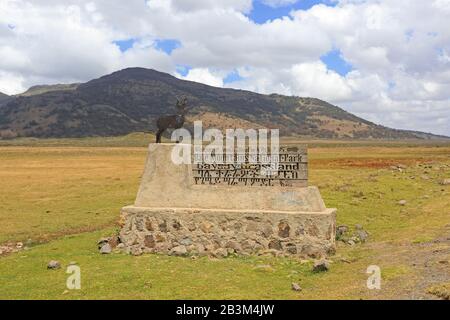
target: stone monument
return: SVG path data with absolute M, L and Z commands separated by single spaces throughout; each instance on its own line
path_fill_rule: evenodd
M 303 146 L 281 146 L 277 174 L 268 176 L 261 173 L 265 166 L 259 163 L 225 164 L 175 164 L 171 159 L 172 149 L 178 144 L 161 143 L 149 145 L 149 151 L 140 187 L 134 205 L 122 207 L 120 239 L 131 254 L 158 253 L 178 255 L 211 255 L 223 257 L 229 254 L 258 254 L 291 255 L 318 258 L 333 252 L 335 247 L 335 223 L 336 209 L 327 209 L 316 186 L 308 186 L 307 173 L 307 149 Z

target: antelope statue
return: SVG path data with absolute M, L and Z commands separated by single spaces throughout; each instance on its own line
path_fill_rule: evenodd
M 165 130 L 170 128 L 177 129 L 181 128 L 185 121 L 185 116 L 187 112 L 187 98 L 185 97 L 180 101 L 177 97 L 176 109 L 177 107 L 178 111 L 176 115 L 161 116 L 157 120 L 157 126 L 158 130 L 156 134 L 156 143 L 161 143 L 161 137 Z

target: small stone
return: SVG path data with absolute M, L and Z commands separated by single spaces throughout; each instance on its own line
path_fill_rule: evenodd
M 172 226 L 175 230 L 179 230 L 181 227 L 181 225 L 179 221 L 174 221 L 172 225 Z
M 213 225 L 207 221 L 203 221 L 200 225 L 200 229 L 205 233 L 210 233 L 212 228 L 213 228 Z
M 356 233 L 356 235 L 361 242 L 365 242 L 368 238 L 368 233 L 364 230 L 357 230 Z
M 17 242 L 16 245 L 17 250 L 18 249 L 22 249 L 23 247 L 23 243 L 21 242 Z
M 336 228 L 336 238 L 338 239 L 340 238 L 348 232 L 348 226 L 344 225 L 341 225 Z
M 404 206 L 408 203 L 407 202 L 406 200 L 400 200 L 398 203 L 399 205 Z
M 349 240 L 348 239 L 347 244 L 351 246 L 355 245 L 355 242 L 353 240 Z
M 109 243 L 109 238 L 101 238 L 97 243 L 98 249 L 100 250 L 105 244 Z
M 224 248 L 220 248 L 216 250 L 213 253 L 214 256 L 220 258 L 224 258 L 228 256 L 228 251 Z
M 165 220 L 158 225 L 160 231 L 163 232 L 167 232 L 168 230 L 166 221 Z
M 293 243 L 287 243 L 285 247 L 287 252 L 291 254 L 297 254 L 297 246 Z
M 180 243 L 181 245 L 188 246 L 192 244 L 192 239 L 188 237 L 184 238 L 180 241 Z
M 111 245 L 110 247 L 109 243 L 105 243 L 105 245 L 104 243 L 100 249 L 100 253 L 103 254 L 110 254 L 112 250 Z
M 421 179 L 425 180 L 429 180 L 431 178 L 427 175 L 421 175 Z
M 156 242 L 164 242 L 166 241 L 166 237 L 161 234 L 156 234 L 155 237 Z
M 152 222 L 149 220 L 147 220 L 145 224 L 146 229 L 149 231 L 154 231 L 154 228 Z
M 301 291 L 302 289 L 298 283 L 292 283 L 291 286 L 292 290 L 295 291 Z
M 265 225 L 263 228 L 262 233 L 265 238 L 269 238 L 273 233 L 273 230 L 271 225 Z
M 200 255 L 205 255 L 205 250 L 206 252 L 205 246 L 202 244 L 196 244 L 195 247 L 196 247 L 195 251 Z
M 288 223 L 284 221 L 281 221 L 278 226 L 278 236 L 282 238 L 288 238 L 290 233 L 290 227 Z
M 146 235 L 144 238 L 144 245 L 148 248 L 154 248 L 156 243 L 153 235 L 151 233 L 150 235 Z
M 325 272 L 329 270 L 329 262 L 326 260 L 318 260 L 320 261 L 315 261 L 312 271 L 315 272 Z
M 403 164 L 397 164 L 396 167 L 400 169 L 407 169 L 407 166 Z
M 143 250 L 141 248 L 137 247 L 132 247 L 130 251 L 131 255 L 135 256 L 139 256 L 143 254 Z
M 267 250 L 262 250 L 258 252 L 258 255 L 265 256 L 271 256 L 276 257 L 280 252 L 278 250 L 272 249 L 265 249 Z
M 301 249 L 301 254 L 311 258 L 321 258 L 319 257 L 323 254 L 323 250 L 320 246 L 309 244 L 305 244 L 307 245 L 303 245 Z
M 443 185 L 450 185 L 450 179 L 445 179 L 441 181 L 440 184 Z
M 55 260 L 52 260 L 48 263 L 47 268 L 48 269 L 54 270 L 56 269 L 60 269 L 61 267 L 60 262 Z
M 270 241 L 268 245 L 269 249 L 282 250 L 282 246 L 280 241 L 278 240 L 274 240 Z
M 235 241 L 228 241 L 225 246 L 227 248 L 232 249 L 236 252 L 238 252 L 242 251 L 242 248 L 240 244 Z
M 119 249 L 124 249 L 125 248 L 125 244 L 123 243 L 119 243 L 116 248 Z
M 178 256 L 182 256 L 187 254 L 187 251 L 185 246 L 184 245 L 180 245 L 171 249 L 169 253 L 171 255 Z

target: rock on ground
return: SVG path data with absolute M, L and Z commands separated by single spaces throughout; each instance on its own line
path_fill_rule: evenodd
M 312 271 L 315 272 L 324 272 L 329 270 L 329 262 L 326 260 L 319 260 L 314 263 Z
M 100 249 L 100 253 L 103 254 L 107 254 L 111 253 L 112 249 L 109 243 L 106 243 L 102 245 Z
M 291 288 L 292 286 L 292 290 L 297 291 L 301 291 L 302 289 L 298 283 L 292 283 Z
M 60 269 L 61 267 L 60 262 L 55 260 L 52 260 L 48 263 L 47 268 L 48 269 L 53 269 L 51 270 Z
M 336 238 L 338 239 L 340 238 L 347 233 L 349 229 L 348 226 L 344 225 L 341 225 L 336 228 Z
M 362 230 L 357 230 L 355 233 L 356 237 L 358 238 L 360 242 L 365 242 L 368 238 L 368 234 L 365 230 L 361 229 Z
M 220 248 L 218 249 L 213 252 L 213 256 L 220 258 L 224 258 L 228 256 L 228 252 L 227 250 L 223 248 Z
M 182 256 L 187 254 L 187 250 L 185 246 L 184 245 L 180 245 L 175 247 L 170 250 L 170 255 L 178 256 Z
M 101 238 L 97 243 L 97 244 L 99 248 L 100 249 L 104 244 L 109 243 L 109 239 L 107 238 Z

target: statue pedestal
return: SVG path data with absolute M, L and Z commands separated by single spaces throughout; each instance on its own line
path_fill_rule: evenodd
M 235 183 L 228 178 L 205 181 L 197 178 L 199 172 L 194 165 L 177 165 L 172 162 L 171 155 L 174 144 L 150 144 L 148 157 L 138 194 L 134 205 L 122 208 L 120 237 L 126 248 L 135 255 L 144 252 L 155 252 L 178 255 L 197 254 L 210 254 L 218 256 L 225 256 L 231 253 L 245 254 L 267 253 L 319 257 L 333 251 L 335 246 L 335 223 L 336 209 L 327 209 L 316 186 L 286 186 L 283 181 L 273 180 L 267 185 L 261 180 L 246 181 L 242 179 Z

